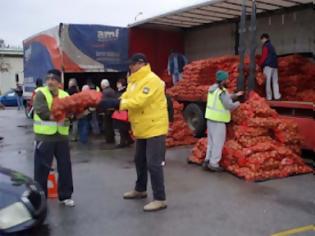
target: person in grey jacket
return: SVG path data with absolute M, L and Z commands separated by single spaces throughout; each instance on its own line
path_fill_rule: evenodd
M 226 123 L 229 123 L 231 119 L 231 111 L 237 108 L 240 104 L 238 101 L 234 102 L 238 97 L 243 95 L 243 92 L 239 92 L 235 94 L 231 94 L 226 90 L 227 81 L 229 76 L 227 72 L 223 71 L 218 71 L 216 74 L 216 83 L 209 88 L 207 105 L 205 118 L 207 119 L 208 141 L 207 152 L 205 161 L 203 164 L 203 168 L 207 170 L 214 171 L 223 171 L 219 164 L 222 157 L 222 152 L 226 137 Z
M 106 143 L 110 144 L 114 144 L 115 142 L 115 134 L 114 130 L 113 123 L 112 115 L 114 111 L 113 109 L 108 109 L 104 111 L 104 119 L 103 121 L 104 131 Z M 101 87 L 103 95 L 103 99 L 116 99 L 117 97 L 115 90 L 111 88 L 109 81 L 107 79 L 103 79 L 101 82 Z

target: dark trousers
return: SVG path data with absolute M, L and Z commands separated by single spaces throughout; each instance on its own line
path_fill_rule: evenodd
M 82 144 L 84 144 L 88 143 L 89 134 L 90 126 L 90 119 L 87 117 L 81 117 L 83 118 L 79 119 L 78 124 L 79 140 Z
M 104 116 L 104 128 L 105 138 L 106 142 L 110 143 L 114 143 L 115 141 L 115 134 L 113 126 L 112 112 L 106 112 Z
M 127 145 L 132 143 L 133 141 L 131 137 L 128 129 L 127 129 L 121 128 L 123 129 L 119 129 L 120 139 L 120 144 Z
M 158 136 L 153 138 L 145 139 L 139 139 L 136 141 L 136 145 L 135 162 L 137 174 L 137 179 L 135 189 L 136 191 L 143 192 L 147 190 L 148 171 L 150 175 L 153 192 L 154 201 L 155 200 L 163 201 L 166 200 L 163 169 L 162 163 L 164 162 L 166 149 L 165 146 L 165 136 Z
M 51 167 L 54 155 L 57 161 L 58 179 L 58 195 L 60 201 L 71 198 L 73 191 L 72 166 L 71 168 L 70 152 L 69 141 L 50 142 L 36 141 L 35 147 L 34 178 L 40 185 L 44 190 L 47 198 L 47 185 L 48 177 Z

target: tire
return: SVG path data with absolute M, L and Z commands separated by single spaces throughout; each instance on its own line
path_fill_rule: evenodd
M 206 126 L 206 121 L 204 117 L 204 109 L 199 105 L 194 103 L 190 103 L 185 109 L 184 111 L 184 115 L 185 119 L 188 124 L 189 128 L 194 132 L 194 136 L 200 138 L 205 136 Z

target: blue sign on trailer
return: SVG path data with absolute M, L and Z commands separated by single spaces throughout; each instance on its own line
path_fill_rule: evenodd
M 128 28 L 99 25 L 64 24 L 58 26 L 40 33 L 29 38 L 23 42 L 24 52 L 24 69 L 25 83 L 24 88 L 26 92 L 30 92 L 34 90 L 36 78 L 44 79 L 46 72 L 50 69 L 55 68 L 67 73 L 92 72 L 126 72 L 128 69 L 127 63 L 128 55 Z

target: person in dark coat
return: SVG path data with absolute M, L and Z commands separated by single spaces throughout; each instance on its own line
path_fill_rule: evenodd
M 270 40 L 270 36 L 266 33 L 265 33 L 261 35 L 261 42 L 263 46 L 262 49 L 262 55 L 259 64 L 263 70 L 263 72 L 266 78 L 266 96 L 267 100 L 272 100 L 273 98 L 276 100 L 280 100 L 281 96 L 279 87 L 278 68 L 277 54 L 275 49 Z
M 115 119 L 113 119 L 114 123 L 114 128 L 118 130 L 120 135 L 120 141 L 116 148 L 122 148 L 127 147 L 134 143 L 134 141 L 131 136 L 130 133 L 130 128 L 131 130 L 130 123 L 127 121 L 123 121 Z M 117 91 L 116 93 L 117 97 L 121 97 L 121 95 L 125 92 L 127 87 L 127 83 L 126 79 L 119 79 L 117 82 L 116 87 L 117 85 Z
M 114 111 L 113 109 L 106 109 L 104 113 L 104 121 L 103 126 L 104 124 L 104 130 L 106 143 L 110 144 L 115 143 L 115 134 L 113 126 L 113 122 L 112 115 Z M 103 94 L 103 99 L 113 98 L 117 98 L 115 90 L 110 87 L 110 84 L 108 80 L 107 79 L 103 79 L 101 82 L 101 87 Z

